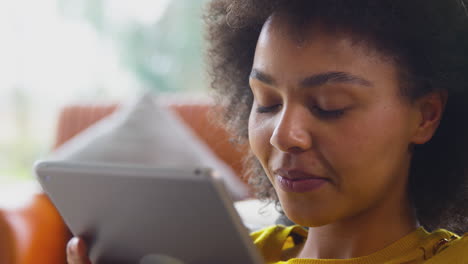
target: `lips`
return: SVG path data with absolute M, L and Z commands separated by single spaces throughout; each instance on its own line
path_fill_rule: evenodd
M 325 184 L 330 182 L 330 178 L 320 177 L 303 171 L 298 169 L 279 169 L 274 171 L 276 177 L 276 181 L 279 188 L 286 192 L 303 193 L 314 191 L 319 189 Z
M 314 175 L 315 174 L 308 173 L 300 169 L 291 169 L 281 168 L 274 171 L 274 174 L 293 181 L 311 179 L 320 179 L 329 181 L 329 179 L 327 178 Z

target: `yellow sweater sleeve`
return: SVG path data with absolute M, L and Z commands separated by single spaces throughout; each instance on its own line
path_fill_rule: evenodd
M 426 264 L 443 264 L 447 263 L 454 264 L 468 264 L 468 233 L 458 239 L 450 243 L 448 247 L 440 252 L 432 258 L 427 261 Z
M 468 233 L 461 237 L 461 238 L 446 230 L 440 229 L 429 233 L 423 229 L 419 229 L 410 234 L 384 249 L 367 256 L 344 260 L 320 259 L 290 259 L 286 261 L 281 261 L 281 253 L 288 241 L 288 236 L 293 232 L 306 237 L 307 231 L 297 226 L 286 227 L 280 226 L 273 226 L 251 234 L 252 239 L 262 254 L 266 263 L 283 264 L 330 264 L 334 263 L 347 264 L 361 264 L 365 263 L 374 264 L 436 264 L 468 264 Z M 409 242 L 412 246 L 400 253 L 402 246 L 407 247 Z

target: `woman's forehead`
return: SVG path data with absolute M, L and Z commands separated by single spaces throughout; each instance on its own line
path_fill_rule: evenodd
M 271 41 L 273 36 L 274 40 L 282 39 L 294 42 L 296 47 L 300 48 L 317 40 L 333 42 L 339 44 L 339 42 L 346 43 L 346 45 L 352 45 L 368 51 L 368 53 L 375 53 L 381 57 L 387 57 L 382 52 L 378 52 L 377 44 L 372 41 L 373 36 L 359 34 L 351 28 L 346 28 L 345 26 L 341 26 L 330 21 L 326 23 L 318 18 L 312 19 L 299 19 L 290 14 L 278 13 L 274 13 L 268 17 L 263 26 L 257 42 L 267 41 Z
M 336 63 L 358 62 L 360 57 L 372 63 L 380 63 L 384 62 L 393 64 L 393 60 L 388 60 L 389 56 L 377 51 L 377 48 L 361 37 L 344 31 L 332 30 L 320 23 L 312 23 L 304 24 L 299 28 L 284 16 L 271 16 L 264 25 L 258 38 L 254 61 L 254 64 L 263 63 L 262 61 L 271 61 L 275 59 L 279 59 L 283 61 L 290 59 L 298 63 L 306 58 L 312 61 L 319 58 L 329 57 L 330 60 L 336 59 Z
M 259 37 L 253 63 L 252 73 L 259 72 L 263 76 L 268 76 L 279 86 L 290 86 L 299 87 L 302 82 L 310 76 L 320 75 L 331 73 L 340 73 L 340 76 L 354 76 L 354 80 L 363 80 L 367 83 L 384 84 L 391 86 L 398 86 L 396 65 L 384 56 L 370 48 L 364 43 L 360 44 L 347 35 L 338 31 L 327 31 L 319 26 L 312 24 L 306 29 L 302 30 L 304 36 L 303 41 L 298 42 L 292 35 L 288 29 L 294 26 L 286 20 L 272 18 L 266 22 Z

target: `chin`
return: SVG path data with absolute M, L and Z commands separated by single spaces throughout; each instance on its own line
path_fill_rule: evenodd
M 330 212 L 330 210 L 324 209 L 315 209 L 308 207 L 304 207 L 299 205 L 293 206 L 285 203 L 281 203 L 284 212 L 287 217 L 293 222 L 298 225 L 308 227 L 318 227 L 327 225 L 337 221 L 339 219 L 336 212 Z
M 303 216 L 305 215 L 292 215 L 290 216 L 287 212 L 286 215 L 293 222 L 298 225 L 306 227 L 318 227 L 327 225 L 333 223 L 334 221 L 325 217 Z

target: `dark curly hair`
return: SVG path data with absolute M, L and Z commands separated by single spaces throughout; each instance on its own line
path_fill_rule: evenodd
M 414 146 L 409 179 L 409 191 L 419 222 L 428 229 L 446 228 L 456 232 L 468 232 L 468 108 L 465 104 L 468 98 L 468 12 L 463 0 L 306 0 L 213 0 L 208 4 L 205 17 L 208 45 L 207 54 L 211 84 L 218 102 L 222 107 L 224 120 L 239 142 L 246 144 L 248 140 L 248 120 L 253 101 L 253 95 L 249 87 L 249 78 L 258 37 L 265 21 L 274 13 L 286 14 L 299 33 L 312 21 L 318 21 L 330 30 L 343 30 L 350 33 L 355 39 L 365 42 L 397 63 L 400 73 L 400 88 L 404 97 L 414 100 L 436 90 L 445 90 L 448 94 L 448 101 L 439 127 L 432 139 L 427 144 Z M 278 202 L 276 195 L 258 160 L 252 154 L 247 158 L 250 183 L 257 189 L 257 197 Z

